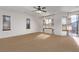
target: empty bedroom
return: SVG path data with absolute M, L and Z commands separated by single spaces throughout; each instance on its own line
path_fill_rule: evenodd
M 0 6 L 0 52 L 79 52 L 79 6 Z

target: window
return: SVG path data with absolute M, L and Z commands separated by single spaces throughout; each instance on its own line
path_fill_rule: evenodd
M 11 30 L 11 26 L 10 23 L 11 17 L 6 15 L 3 15 L 3 31 L 7 31 Z
M 26 21 L 26 29 L 30 29 L 30 18 L 27 18 Z
M 79 28 L 78 24 L 79 20 L 78 22 L 78 15 L 72 15 L 71 18 L 71 23 L 72 29 L 72 33 L 77 34 L 78 34 L 78 26 Z
M 54 31 L 53 26 L 54 24 L 53 19 L 44 19 L 43 22 L 43 32 L 50 33 L 52 34 Z
M 46 28 L 52 28 L 53 23 L 53 19 L 46 19 L 44 20 L 43 21 L 43 27 Z
M 62 31 L 67 31 L 67 22 L 66 17 L 62 17 Z

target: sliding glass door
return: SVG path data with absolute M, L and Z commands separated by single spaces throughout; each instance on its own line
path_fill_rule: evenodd
M 71 26 L 72 28 L 71 33 L 77 35 L 79 34 L 79 16 L 78 15 L 74 15 L 72 16 L 71 17 Z

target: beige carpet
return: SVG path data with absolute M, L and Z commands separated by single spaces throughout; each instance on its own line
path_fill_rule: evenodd
M 27 34 L 29 35 L 24 35 L 13 37 L 2 39 L 0 39 L 0 51 L 7 52 L 59 52 L 57 51 L 62 52 L 75 52 L 79 51 L 79 49 L 75 42 L 72 38 L 64 36 L 60 36 L 47 34 L 46 33 L 36 32 L 38 33 Z

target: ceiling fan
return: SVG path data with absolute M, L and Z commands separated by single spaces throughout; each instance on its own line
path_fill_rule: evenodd
M 48 12 L 44 9 L 46 9 L 46 7 L 37 6 L 33 7 L 33 8 L 37 10 L 33 10 L 38 13 L 44 12 Z

